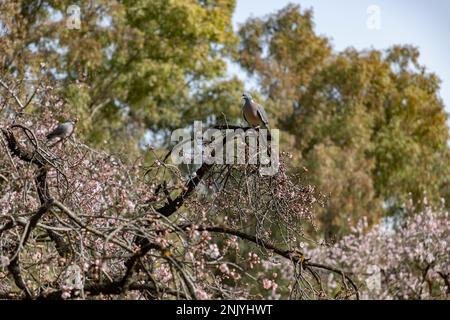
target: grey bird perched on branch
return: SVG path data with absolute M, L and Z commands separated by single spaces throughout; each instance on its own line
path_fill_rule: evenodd
M 270 131 L 269 122 L 263 106 L 262 106 L 254 101 L 250 94 L 244 93 L 242 96 L 243 102 L 243 106 L 242 110 L 243 116 L 246 122 L 251 126 L 260 128 L 261 126 L 267 128 L 269 135 L 270 139 Z
M 61 140 L 67 139 L 69 137 L 73 134 L 75 127 L 76 122 L 77 124 L 77 119 L 73 120 L 69 120 L 65 122 L 58 124 L 58 126 L 46 136 L 48 141 L 58 138 Z

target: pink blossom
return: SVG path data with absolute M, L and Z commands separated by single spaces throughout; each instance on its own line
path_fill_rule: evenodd
M 266 278 L 264 278 L 263 281 L 263 288 L 268 290 L 269 289 L 272 287 L 272 281 Z

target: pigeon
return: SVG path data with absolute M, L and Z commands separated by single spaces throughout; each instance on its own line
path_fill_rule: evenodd
M 263 126 L 269 130 L 270 130 L 267 116 L 263 107 L 254 101 L 250 94 L 244 93 L 242 96 L 243 102 L 243 106 L 242 110 L 244 119 L 250 126 L 255 127 L 259 127 Z
M 61 140 L 66 139 L 71 136 L 75 128 L 75 123 L 76 125 L 77 120 L 68 120 L 68 121 L 58 124 L 58 126 L 51 132 L 46 136 L 48 141 L 58 138 Z
M 254 101 L 250 94 L 244 93 L 242 96 L 243 102 L 242 113 L 245 120 L 250 126 L 257 128 L 265 127 L 267 130 L 267 142 L 272 140 L 268 119 L 263 106 L 262 106 Z M 267 146 L 268 155 L 271 156 L 271 149 Z

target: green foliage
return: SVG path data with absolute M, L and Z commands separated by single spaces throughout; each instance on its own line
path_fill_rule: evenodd
M 396 46 L 384 52 L 373 50 L 359 52 L 350 48 L 341 53 L 332 53 L 329 41 L 316 35 L 313 29 L 312 15 L 310 11 L 301 12 L 299 6 L 289 5 L 281 11 L 263 19 L 250 19 L 239 31 L 241 38 L 239 63 L 251 74 L 256 76 L 262 91 L 268 99 L 267 104 L 273 117 L 277 118 L 279 127 L 293 138 L 292 147 L 300 168 L 305 167 L 309 170 L 311 182 L 317 185 L 321 191 L 329 195 L 329 202 L 321 216 L 322 225 L 326 233 L 344 232 L 361 216 L 367 216 L 373 223 L 385 212 L 394 212 L 411 195 L 417 203 L 425 194 L 434 201 L 439 201 L 442 196 L 449 202 L 448 193 L 443 192 L 449 184 L 450 170 L 447 118 L 442 101 L 439 96 L 439 79 L 418 63 L 419 53 L 416 48 L 409 46 Z
M 210 116 L 214 110 L 206 109 L 211 105 L 219 103 L 205 92 L 222 88 L 221 96 L 227 96 L 226 90 L 232 89 L 235 96 L 239 81 L 221 83 L 226 70 L 225 57 L 231 55 L 238 41 L 232 30 L 231 18 L 235 5 L 235 0 L 204 0 L 100 1 L 41 1 L 37 4 L 31 1 L 23 1 L 19 3 L 2 3 L 0 19 L 10 30 L 6 37 L 2 37 L 1 54 L 3 58 L 2 69 L 20 79 L 26 75 L 37 79 L 41 74 L 40 63 L 45 62 L 49 75 L 59 83 L 71 112 L 80 116 L 84 135 L 91 143 L 98 144 L 108 141 L 107 147 L 114 151 L 128 145 L 128 151 L 136 151 L 137 143 L 146 130 L 171 130 L 187 124 L 190 119 L 199 116 L 192 109 L 198 101 L 198 94 L 207 99 L 203 103 L 202 116 Z M 81 26 L 80 30 L 67 28 L 67 9 L 69 5 L 79 5 L 81 13 Z

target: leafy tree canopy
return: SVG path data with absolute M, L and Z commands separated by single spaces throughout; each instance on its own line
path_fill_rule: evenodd
M 56 81 L 62 82 L 60 86 L 71 113 L 80 116 L 84 134 L 93 144 L 108 141 L 108 146 L 114 150 L 138 145 L 128 142 L 141 138 L 144 130 L 173 130 L 190 122 L 193 117 L 204 116 L 208 113 L 205 109 L 233 94 L 237 100 L 241 85 L 237 79 L 224 80 L 226 65 L 224 58 L 232 53 L 238 40 L 232 30 L 231 17 L 235 7 L 235 0 L 193 0 L 111 1 L 36 1 L 2 2 L 0 13 L 3 33 L 0 51 L 2 70 L 18 79 L 25 78 L 37 80 L 45 72 Z M 80 30 L 66 27 L 71 15 L 67 11 L 68 7 L 75 4 L 80 7 Z M 41 68 L 43 61 L 47 66 Z
M 301 11 L 299 6 L 290 5 L 266 18 L 251 18 L 238 30 L 241 41 L 239 48 L 241 66 L 250 74 L 257 77 L 261 92 L 265 94 L 272 117 L 276 117 L 279 128 L 292 136 L 284 141 L 290 144 L 298 160 L 299 168 L 306 167 L 309 171 L 311 179 L 324 192 L 330 194 L 330 201 L 321 218 L 326 231 L 347 230 L 349 219 L 363 215 L 374 221 L 387 209 L 394 212 L 411 195 L 417 203 L 426 194 L 436 202 L 442 197 L 450 200 L 448 193 L 450 161 L 447 143 L 449 136 L 444 105 L 439 95 L 440 79 L 418 63 L 419 50 L 411 46 L 395 46 L 385 51 L 373 50 L 358 51 L 352 48 L 338 53 L 332 51 L 330 40 L 315 34 L 311 10 Z

